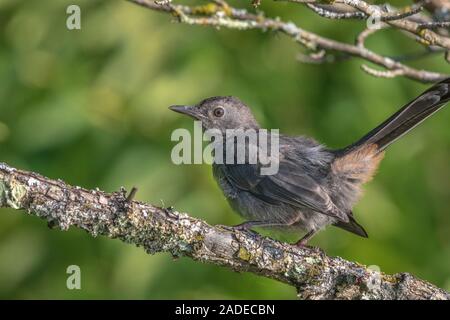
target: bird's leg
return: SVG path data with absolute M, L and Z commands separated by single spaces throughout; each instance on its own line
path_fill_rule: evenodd
M 287 226 L 291 225 L 291 223 L 272 221 L 247 221 L 245 222 L 234 226 L 216 225 L 219 227 L 223 229 L 232 230 L 236 230 L 245 231 L 249 230 L 254 227 L 266 227 L 283 226 Z
M 265 227 L 284 226 L 289 225 L 289 224 L 281 222 L 271 221 L 246 221 L 246 222 L 233 226 L 233 229 L 242 230 L 246 230 L 250 229 L 254 227 Z
M 298 241 L 297 241 L 294 245 L 301 247 L 305 247 L 310 239 L 315 235 L 317 231 L 316 230 L 312 230 L 310 231 Z

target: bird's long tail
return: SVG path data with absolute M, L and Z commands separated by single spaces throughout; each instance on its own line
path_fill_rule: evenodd
M 450 77 L 434 85 L 415 99 L 403 107 L 397 112 L 377 127 L 371 131 L 355 143 L 342 150 L 344 154 L 352 151 L 362 146 L 375 144 L 380 152 L 388 146 L 418 125 L 427 118 L 445 106 L 446 103 L 450 101 Z
M 345 203 L 349 211 L 361 194 L 361 185 L 371 179 L 383 157 L 384 149 L 392 143 L 415 127 L 427 118 L 442 108 L 446 103 L 450 101 L 450 78 L 436 84 L 409 103 L 377 127 L 371 131 L 355 143 L 342 150 L 336 151 L 336 158 L 332 164 L 332 170 L 334 174 L 338 179 L 340 187 L 346 197 Z M 358 224 L 351 213 L 349 213 L 350 221 L 346 222 L 339 221 L 334 225 L 361 236 L 367 237 L 367 234 L 361 225 Z

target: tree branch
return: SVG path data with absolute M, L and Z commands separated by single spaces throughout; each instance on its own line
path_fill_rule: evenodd
M 406 273 L 390 275 L 371 270 L 364 266 L 335 257 L 330 257 L 320 250 L 311 248 L 300 248 L 263 237 L 252 232 L 235 231 L 224 227 L 213 227 L 203 221 L 173 210 L 161 208 L 148 204 L 131 200 L 124 190 L 110 194 L 97 190 L 89 190 L 70 186 L 60 180 L 52 180 L 34 173 L 15 169 L 5 164 L 0 164 L 0 206 L 25 211 L 46 220 L 51 225 L 66 231 L 71 225 L 83 229 L 93 236 L 102 235 L 111 238 L 116 238 L 143 248 L 150 254 L 158 252 L 168 252 L 174 256 L 186 256 L 196 260 L 230 268 L 239 272 L 250 272 L 280 281 L 296 287 L 300 298 L 309 299 L 450 299 L 450 294 L 426 282 Z
M 244 9 L 239 9 L 229 6 L 226 2 L 222 0 L 207 4 L 203 6 L 187 6 L 171 3 L 173 2 L 159 3 L 152 0 L 127 0 L 131 2 L 152 10 L 172 14 L 177 18 L 179 22 L 191 25 L 199 25 L 242 30 L 255 29 L 266 31 L 277 31 L 286 35 L 314 54 L 323 50 L 360 58 L 384 68 L 387 72 L 385 73 L 395 76 L 403 76 L 423 82 L 434 82 L 442 80 L 449 77 L 449 75 L 430 71 L 415 69 L 391 58 L 378 54 L 362 45 L 354 45 L 341 42 L 321 36 L 303 29 L 291 22 L 285 22 L 277 18 L 273 19 L 265 17 L 261 14 L 254 14 L 250 13 Z M 320 60 L 307 58 L 305 59 L 298 59 L 304 62 L 310 61 L 314 63 L 329 61 L 336 61 L 341 59 L 326 59 Z M 428 34 L 435 34 L 433 31 L 422 28 L 423 33 Z M 404 20 L 393 20 L 385 23 L 391 23 L 403 21 Z M 308 53 L 302 57 L 312 57 Z M 316 2 L 313 0 L 306 0 L 310 2 Z
M 406 8 L 402 10 L 398 10 L 394 14 L 382 9 L 380 6 L 370 4 L 362 0 L 335 0 L 334 3 L 339 4 L 343 4 L 355 9 L 359 12 L 364 14 L 368 17 L 378 15 L 381 21 L 383 21 L 395 28 L 412 33 L 428 45 L 435 45 L 450 50 L 450 38 L 446 36 L 443 36 L 430 30 L 426 30 L 420 27 L 420 24 L 410 19 L 405 19 L 420 12 L 424 4 L 428 4 L 431 0 L 426 0 L 418 1 L 418 3 Z M 306 4 L 309 6 L 312 4 L 319 4 L 322 0 L 306 0 Z M 305 0 L 277 0 L 280 1 L 284 1 L 300 3 L 305 3 Z

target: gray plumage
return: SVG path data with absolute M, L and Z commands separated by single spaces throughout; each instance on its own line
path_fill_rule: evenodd
M 297 243 L 303 245 L 318 231 L 329 225 L 333 225 L 367 238 L 367 233 L 356 221 L 352 213 L 352 208 L 361 195 L 361 186 L 372 178 L 382 158 L 386 147 L 444 106 L 450 99 L 450 78 L 435 85 L 407 105 L 355 143 L 341 150 L 332 150 L 307 137 L 279 136 L 279 171 L 273 175 L 260 175 L 260 164 L 213 164 L 213 174 L 232 208 L 249 221 L 236 227 L 249 228 L 256 226 L 296 229 L 304 230 L 307 234 Z M 246 105 L 235 97 L 215 97 L 206 99 L 194 106 L 171 106 L 172 110 L 188 115 L 201 121 L 204 129 L 217 129 L 224 133 L 228 129 L 260 129 L 259 125 Z

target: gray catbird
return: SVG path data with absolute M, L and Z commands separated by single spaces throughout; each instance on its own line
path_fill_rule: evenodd
M 361 185 L 372 178 L 384 154 L 386 147 L 444 106 L 450 99 L 450 78 L 433 86 L 356 142 L 345 148 L 337 150 L 328 149 L 314 140 L 306 137 L 279 136 L 279 171 L 273 175 L 262 175 L 258 170 L 258 164 L 221 164 L 213 163 L 213 174 L 229 203 L 235 210 L 248 220 L 234 228 L 246 229 L 257 226 L 262 227 L 279 227 L 305 231 L 306 235 L 295 244 L 304 246 L 314 234 L 328 225 L 333 225 L 363 237 L 367 237 L 367 233 L 361 225 L 357 223 L 352 213 L 352 208 L 361 195 Z M 188 115 L 202 122 L 203 129 L 217 129 L 224 133 L 227 129 L 261 129 L 248 107 L 234 96 L 208 98 L 194 106 L 170 106 L 171 110 Z

